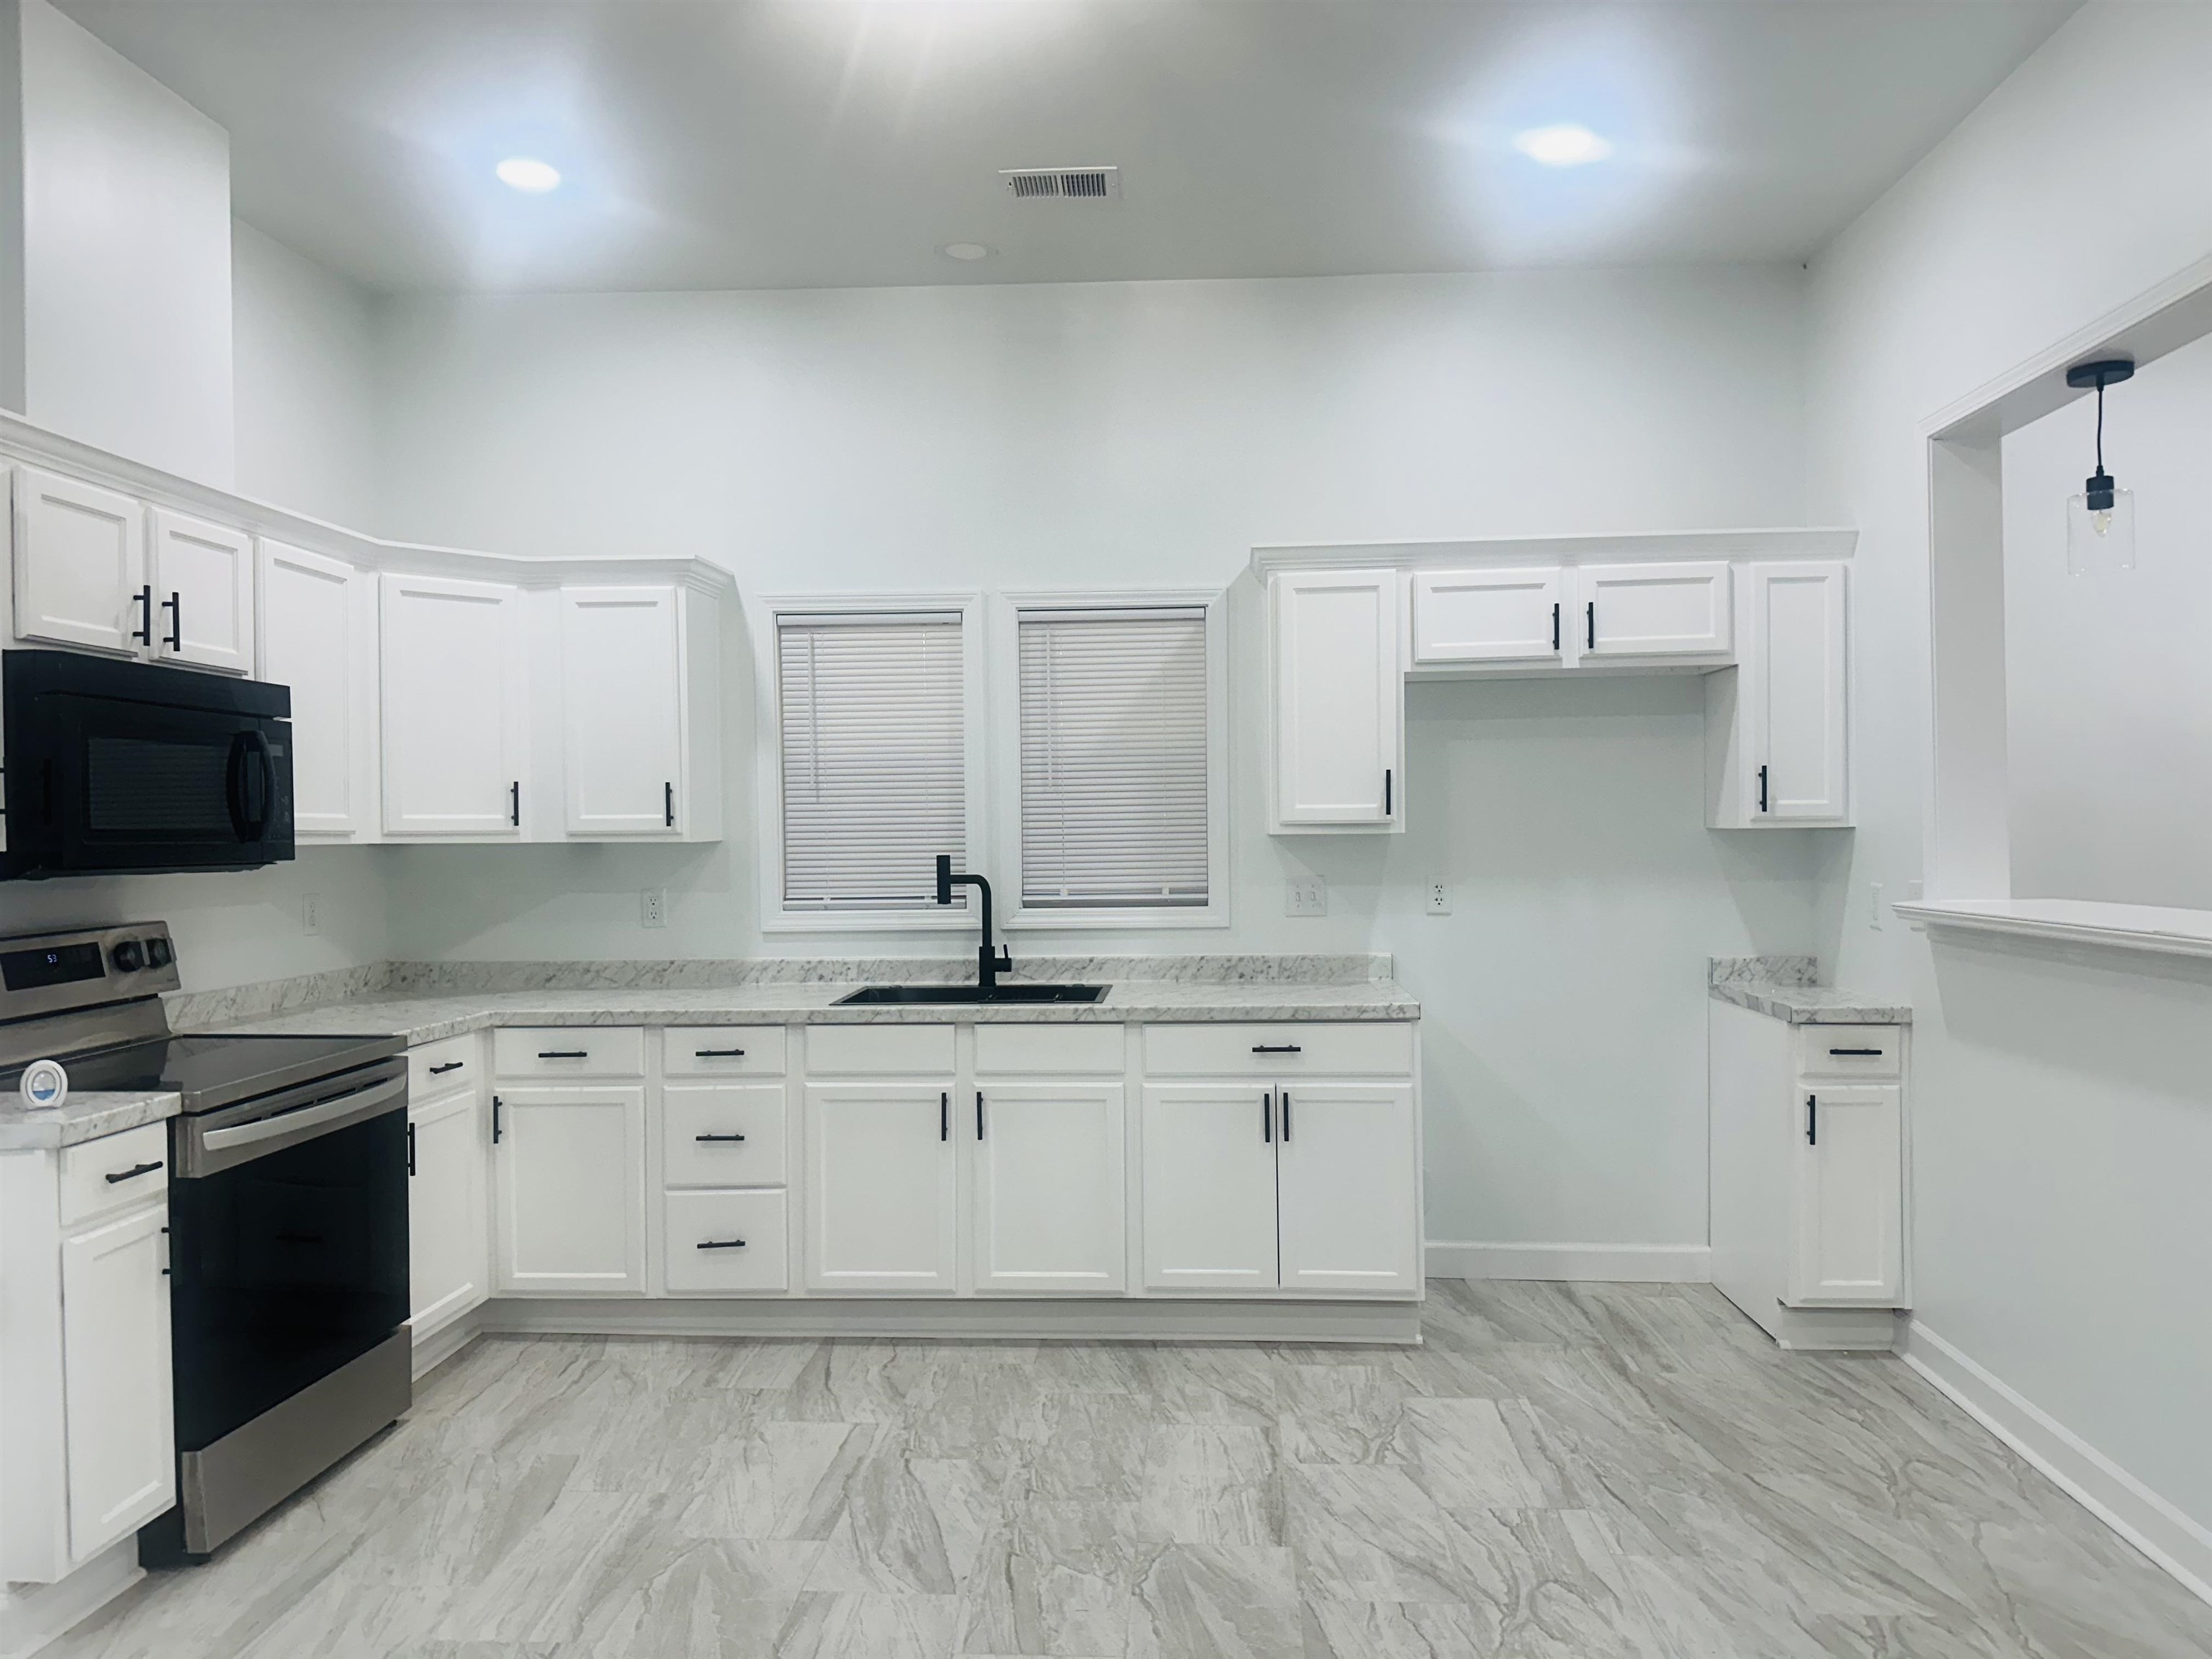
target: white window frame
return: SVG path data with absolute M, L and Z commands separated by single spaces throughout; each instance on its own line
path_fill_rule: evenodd
M 1012 860 L 1002 881 L 994 873 L 994 890 L 1004 930 L 1013 932 L 1220 928 L 1230 926 L 1230 796 L 1228 604 L 1223 590 L 1122 589 L 1098 590 L 1011 590 L 994 596 L 990 648 L 994 696 L 990 714 L 996 846 Z M 1127 609 L 1146 607 L 1203 609 L 1206 659 L 1206 719 L 1208 902 L 1205 905 L 1030 909 L 1022 902 L 1020 767 L 1019 613 L 1024 610 Z
M 966 858 L 969 869 L 988 871 L 991 854 L 986 800 L 988 745 L 984 738 L 987 667 L 981 623 L 982 598 L 976 592 L 904 592 L 763 595 L 753 614 L 752 635 L 755 662 L 761 931 L 764 933 L 835 933 L 902 932 L 975 932 L 977 919 L 971 907 L 957 903 L 943 908 L 824 911 L 789 909 L 785 904 L 781 691 L 778 666 L 778 619 L 784 615 L 852 615 L 958 613 L 962 629 Z

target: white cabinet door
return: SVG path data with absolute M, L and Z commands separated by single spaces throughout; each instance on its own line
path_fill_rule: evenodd
M 1902 1148 L 1900 1089 L 1894 1085 L 1820 1086 L 1809 1085 L 1796 1103 L 1795 1173 L 1793 1185 L 1794 1235 L 1788 1299 L 1794 1305 L 1899 1306 L 1902 1299 Z
M 1152 1289 L 1269 1289 L 1278 1284 L 1273 1085 L 1255 1081 L 1245 1085 L 1146 1087 L 1142 1097 L 1142 1212 L 1146 1282 Z
M 299 836 L 351 836 L 371 830 L 366 800 L 374 732 L 374 663 L 368 645 L 374 619 L 370 574 L 331 558 L 265 540 L 259 546 L 258 678 L 288 686 L 291 691 L 295 830 Z
M 40 471 L 18 467 L 14 475 L 14 630 L 18 639 L 133 655 L 152 641 L 151 595 L 144 555 L 144 507 L 132 498 Z
M 380 580 L 380 636 L 384 828 L 391 835 L 453 838 L 520 837 L 521 811 L 525 678 L 519 592 L 504 585 L 386 574 Z
M 681 834 L 690 793 L 681 769 L 684 743 L 684 635 L 678 591 L 673 586 L 596 586 L 563 589 L 561 595 L 561 652 L 567 830 L 573 836 L 674 837 Z
M 1273 830 L 1391 826 L 1398 820 L 1398 781 L 1402 775 L 1402 680 L 1399 657 L 1398 575 L 1392 570 L 1279 573 L 1270 578 L 1274 760 Z
M 641 1086 L 499 1089 L 495 1096 L 494 1152 L 497 1189 L 498 1284 L 503 1291 L 641 1294 L 645 1288 L 644 1169 L 644 1090 Z
M 1751 776 L 1754 817 L 1772 822 L 1841 823 L 1848 817 L 1845 700 L 1846 671 L 1846 567 L 1834 563 L 1752 565 L 1748 573 L 1752 620 L 1750 745 L 1757 771 Z
M 1565 633 L 1560 569 L 1542 568 L 1416 574 L 1412 588 L 1413 653 L 1416 665 L 1471 662 L 1557 662 L 1562 658 Z
M 254 567 L 252 538 L 242 532 L 162 508 L 152 513 L 149 578 L 155 591 L 155 634 L 154 654 L 158 660 L 185 663 L 246 676 L 253 671 Z
M 996 1082 L 973 1092 L 966 1129 L 974 1139 L 972 1218 L 977 1290 L 1039 1293 L 1120 1292 L 1127 1281 L 1124 1088 L 1120 1083 L 1074 1085 Z
M 410 1106 L 409 1129 L 409 1217 L 410 1257 L 410 1320 L 417 1340 L 481 1303 L 489 1293 L 489 1224 L 480 1095 L 472 1088 Z
M 1582 658 L 1725 657 L 1734 648 L 1729 567 L 1724 561 L 1637 565 L 1583 566 L 1576 572 L 1580 631 L 1574 641 Z
M 1413 1089 L 1407 1084 L 1285 1084 L 1277 1097 L 1281 1285 L 1340 1294 L 1348 1291 L 1416 1293 L 1421 1285 Z
M 153 1205 L 64 1241 L 62 1248 L 63 1337 L 70 1556 L 80 1563 L 168 1508 L 175 1499 L 166 1205 Z
M 882 1293 L 949 1292 L 956 1289 L 956 1172 L 950 1091 L 934 1083 L 810 1085 L 805 1089 L 805 1276 L 809 1289 Z

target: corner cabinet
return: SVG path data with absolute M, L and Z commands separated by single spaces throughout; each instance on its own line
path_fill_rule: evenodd
M 264 540 L 258 549 L 257 678 L 291 688 L 295 832 L 301 838 L 349 840 L 373 836 L 378 828 L 374 806 L 377 739 L 376 582 L 370 574 L 331 558 L 276 542 Z
M 472 839 L 520 839 L 523 832 L 524 789 L 526 686 L 520 592 L 510 586 L 442 578 L 386 574 L 380 583 L 383 828 L 387 836 Z
M 1272 728 L 1269 831 L 1280 834 L 1395 830 L 1402 826 L 1403 730 L 1398 574 L 1393 569 L 1277 572 L 1268 582 Z

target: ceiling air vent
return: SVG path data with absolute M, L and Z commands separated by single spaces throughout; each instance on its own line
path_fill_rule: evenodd
M 1118 167 L 1091 167 L 1001 170 L 1000 175 L 1011 194 L 1018 200 L 1046 200 L 1103 201 L 1119 198 L 1121 193 Z

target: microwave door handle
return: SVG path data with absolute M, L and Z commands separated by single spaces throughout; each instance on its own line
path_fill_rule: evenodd
M 241 842 L 254 842 L 264 838 L 270 822 L 274 790 L 273 764 L 266 736 L 257 728 L 239 732 L 233 742 L 226 780 L 229 811 L 234 830 Z M 255 779 L 249 785 L 245 762 L 250 754 L 255 764 Z

